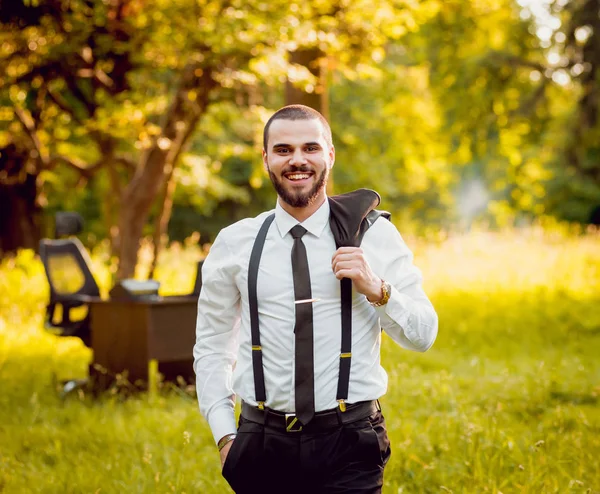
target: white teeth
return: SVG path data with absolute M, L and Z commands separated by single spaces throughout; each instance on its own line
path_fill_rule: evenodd
M 290 174 L 292 175 L 288 175 L 288 179 L 293 180 L 300 180 L 309 178 L 311 176 L 308 174 Z

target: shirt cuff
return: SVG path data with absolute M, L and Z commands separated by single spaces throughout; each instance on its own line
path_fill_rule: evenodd
M 234 408 L 226 404 L 213 409 L 207 418 L 210 427 L 216 444 L 223 437 L 228 434 L 236 433 L 237 429 L 236 425 Z
M 382 320 L 384 327 L 386 323 L 391 324 L 396 323 L 404 329 L 407 329 L 410 311 L 406 306 L 410 306 L 411 300 L 405 295 L 401 293 L 391 284 L 391 291 L 389 301 L 384 305 L 376 308 L 378 314 Z

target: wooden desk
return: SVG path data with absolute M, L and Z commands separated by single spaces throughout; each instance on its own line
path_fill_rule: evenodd
M 193 380 L 193 348 L 195 341 L 195 331 L 197 308 L 197 296 L 173 296 L 141 301 L 119 300 L 103 300 L 97 299 L 90 301 L 91 321 L 91 341 L 95 364 L 102 366 L 109 373 L 105 374 L 94 370 L 90 370 L 100 387 L 107 387 L 117 373 L 127 370 L 129 382 L 134 383 L 139 380 L 147 383 L 149 374 L 148 369 L 150 359 L 158 360 L 158 369 L 164 376 L 166 380 L 176 380 L 178 375 L 189 381 Z

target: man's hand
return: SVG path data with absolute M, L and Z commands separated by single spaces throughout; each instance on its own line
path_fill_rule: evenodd
M 220 451 L 221 467 L 222 469 L 224 465 L 230 449 L 235 439 L 226 444 Z
M 362 248 L 348 247 L 340 247 L 334 254 L 332 258 L 332 268 L 336 278 L 341 279 L 346 277 L 352 280 L 355 288 L 358 292 L 366 296 L 370 302 L 375 302 L 381 300 L 383 296 L 381 287 L 382 281 L 371 269 L 364 256 Z

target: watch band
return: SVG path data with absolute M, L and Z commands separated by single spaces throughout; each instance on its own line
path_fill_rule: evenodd
M 224 436 L 220 439 L 217 445 L 219 451 L 221 451 L 225 445 L 234 440 L 235 439 L 237 434 L 233 433 Z
M 368 302 L 374 307 L 380 307 L 386 304 L 389 300 L 391 293 L 391 285 L 384 280 L 382 280 L 382 283 L 381 288 L 383 296 L 382 296 L 381 300 L 374 302 Z

